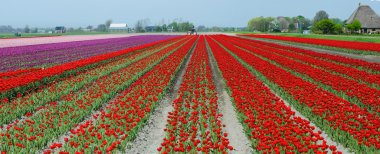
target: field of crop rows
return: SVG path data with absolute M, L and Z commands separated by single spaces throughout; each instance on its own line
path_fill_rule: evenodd
M 249 38 L 261 38 L 313 44 L 373 52 L 380 52 L 378 44 L 324 40 L 298 39 L 276 36 L 254 35 L 238 36 L 216 35 L 143 35 L 115 38 L 109 37 L 86 40 L 66 41 L 51 43 L 7 46 L 0 49 L 0 154 L 15 153 L 182 153 L 354 153 L 380 153 L 380 63 L 372 62 L 264 41 Z

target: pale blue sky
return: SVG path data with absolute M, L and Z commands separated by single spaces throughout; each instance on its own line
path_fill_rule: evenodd
M 338 17 L 342 19 L 347 19 L 356 8 L 360 2 L 369 5 L 380 15 L 380 2 L 368 0 L 191 0 L 99 0 L 2 0 L 0 8 L 0 25 L 10 25 L 16 27 L 23 27 L 26 25 L 33 27 L 52 27 L 58 25 L 63 25 L 69 27 L 75 27 L 91 25 L 97 25 L 108 19 L 112 19 L 115 23 L 125 23 L 134 25 L 138 19 L 149 18 L 151 25 L 159 24 L 162 20 L 169 21 L 180 18 L 184 21 L 192 21 L 195 25 L 218 26 L 245 26 L 250 18 L 257 16 L 292 16 L 303 15 L 311 19 L 318 10 L 325 10 L 329 13 L 330 17 Z

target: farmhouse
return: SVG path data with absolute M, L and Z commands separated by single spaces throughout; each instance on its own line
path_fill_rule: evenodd
M 120 24 L 111 24 L 109 28 L 109 30 L 114 32 L 116 31 L 120 32 L 121 31 L 129 32 L 130 30 L 130 29 L 127 24 L 123 23 L 118 23 Z
M 380 33 L 380 18 L 376 13 L 371 7 L 367 5 L 363 5 L 359 4 L 359 6 L 353 13 L 349 18 L 347 21 L 347 25 L 348 24 L 352 23 L 355 19 L 359 20 L 362 26 L 360 33 Z

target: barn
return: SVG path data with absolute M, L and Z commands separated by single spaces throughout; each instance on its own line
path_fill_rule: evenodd
M 349 18 L 346 23 L 349 24 L 351 24 L 355 19 L 359 20 L 362 26 L 360 33 L 380 33 L 380 18 L 376 13 L 369 5 L 365 5 L 359 4 L 359 6 L 352 14 Z
M 109 28 L 110 31 L 113 32 L 129 32 L 130 30 L 130 29 L 127 24 L 123 23 L 118 23 L 116 24 L 112 23 Z

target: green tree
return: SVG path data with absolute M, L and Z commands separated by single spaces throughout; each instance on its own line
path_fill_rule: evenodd
M 188 22 L 177 22 L 175 21 L 171 23 L 167 26 L 171 28 L 172 26 L 173 30 L 173 31 L 180 32 L 186 32 L 192 29 L 195 26 L 192 23 L 187 21 Z
M 343 24 L 344 23 L 341 19 L 337 18 L 332 18 L 330 19 L 334 22 L 332 23 L 339 24 Z
M 192 29 L 194 25 L 192 23 L 188 22 L 181 22 L 179 23 L 178 24 L 178 28 L 180 32 L 186 32 Z
M 361 24 L 359 20 L 355 19 L 351 24 L 347 24 L 347 29 L 352 33 L 358 32 L 361 28 Z
M 296 28 L 294 23 L 290 23 L 292 24 L 289 24 L 289 31 L 294 31 Z
M 157 32 L 162 32 L 162 27 L 157 25 L 156 27 L 155 25 L 154 31 Z
M 315 31 L 313 32 L 319 33 L 319 32 L 323 34 L 333 34 L 335 31 L 335 25 L 332 20 L 328 19 L 324 19 L 320 21 L 315 24 L 313 30 Z
M 179 31 L 178 27 L 178 23 L 174 21 L 174 22 L 171 23 L 167 26 L 174 29 L 173 30 L 173 31 L 178 32 Z
M 162 27 L 162 31 L 167 32 L 167 28 L 168 29 L 166 24 L 163 24 Z
M 256 31 L 266 32 L 270 30 L 270 29 L 274 27 L 273 26 L 272 24 L 274 20 L 274 18 L 270 17 L 258 17 L 251 19 L 248 23 L 247 27 L 249 31 L 253 31 L 258 30 Z
M 342 34 L 343 32 L 343 28 L 342 24 L 335 24 L 334 26 L 334 30 L 336 34 Z

